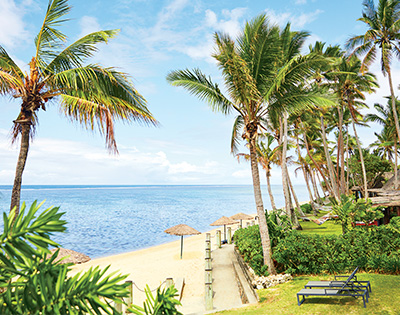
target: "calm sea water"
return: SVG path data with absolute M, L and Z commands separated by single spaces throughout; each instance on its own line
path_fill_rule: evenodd
M 22 192 L 21 199 L 29 205 L 35 200 L 41 201 L 46 200 L 42 210 L 52 206 L 60 206 L 62 212 L 66 212 L 63 219 L 67 220 L 67 232 L 55 234 L 53 239 L 64 247 L 84 253 L 94 258 L 130 251 L 179 239 L 163 232 L 167 228 L 183 223 L 203 232 L 211 229 L 210 224 L 222 216 L 230 216 L 239 212 L 251 214 L 256 212 L 252 186 L 24 186 Z M 0 210 L 8 212 L 11 193 L 11 186 L 0 186 Z M 273 190 L 276 201 L 278 207 L 283 206 L 282 186 L 274 186 Z M 305 187 L 298 185 L 295 189 L 300 201 L 306 201 L 308 195 Z M 265 186 L 263 188 L 265 208 L 271 209 Z M 3 229 L 1 219 L 0 228 Z

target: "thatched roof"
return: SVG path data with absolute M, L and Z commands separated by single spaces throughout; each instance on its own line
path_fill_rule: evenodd
M 238 213 L 236 214 L 231 216 L 230 219 L 235 220 L 253 220 L 254 218 L 254 216 L 251 216 L 244 213 Z
M 222 217 L 209 225 L 213 226 L 217 226 L 228 225 L 239 223 L 238 222 L 232 219 L 225 216 L 222 216 Z
M 175 226 L 174 226 L 165 230 L 164 232 L 173 235 L 180 235 L 178 236 L 187 235 L 191 235 L 200 234 L 202 233 L 193 228 L 185 224 L 180 224 Z
M 84 254 L 68 249 L 60 248 L 59 251 L 57 258 L 58 260 L 64 257 L 69 256 L 61 261 L 61 263 L 72 263 L 77 264 L 84 263 L 90 260 L 90 257 Z M 58 249 L 56 248 L 55 248 L 51 250 L 51 254 L 52 254 Z M 50 257 L 50 255 L 47 256 Z

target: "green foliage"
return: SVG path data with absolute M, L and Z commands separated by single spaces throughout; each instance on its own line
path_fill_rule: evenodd
M 177 293 L 177 289 L 173 286 L 162 289 L 158 287 L 155 298 L 147 284 L 146 286 L 145 292 L 146 294 L 146 299 L 143 304 L 143 308 L 136 305 L 133 305 L 127 310 L 135 314 L 140 315 L 181 315 L 183 314 L 177 311 L 176 306 L 181 305 L 181 303 L 175 298 L 178 294 Z
M 35 200 L 25 216 L 26 204 L 22 204 L 20 213 L 15 217 L 15 207 L 8 216 L 3 212 L 4 230 L 0 237 L 0 296 L 0 314 L 98 314 L 103 313 L 112 314 L 117 312 L 110 302 L 121 302 L 121 298 L 129 296 L 125 284 L 119 283 L 127 277 L 112 273 L 106 275 L 108 267 L 102 270 L 97 267 L 86 272 L 77 274 L 72 277 L 68 276 L 71 264 L 62 264 L 56 262 L 57 252 L 49 257 L 49 246 L 60 246 L 49 238 L 53 232 L 64 232 L 66 221 L 61 220 L 62 214 L 57 207 L 48 208 L 40 214 L 37 214 L 43 202 L 39 206 Z
M 383 180 L 383 174 L 392 170 L 392 166 L 390 162 L 383 158 L 371 153 L 368 150 L 362 149 L 367 178 L 367 184 L 368 188 L 372 188 L 378 183 Z M 349 160 L 349 171 L 354 185 L 359 186 L 363 186 L 363 178 L 361 165 L 358 151 L 356 150 Z
M 366 271 L 380 272 L 391 274 L 400 274 L 400 239 L 398 233 L 385 226 L 380 226 L 369 229 L 365 229 L 358 227 L 348 231 L 345 235 L 327 235 L 321 236 L 317 234 L 304 234 L 294 231 L 281 240 L 278 245 L 274 248 L 273 255 L 273 259 L 277 262 L 278 270 L 294 274 L 344 273 L 352 270 L 357 266 Z
M 240 229 L 234 233 L 233 237 L 235 244 L 245 260 L 251 267 L 257 275 L 268 275 L 267 266 L 264 266 L 263 259 L 263 253 L 262 251 L 260 234 L 258 225 Z M 281 239 L 285 237 L 285 234 L 291 231 L 289 222 L 286 215 L 281 216 L 277 215 L 275 211 L 269 214 L 266 214 L 267 223 L 272 247 L 276 246 Z M 278 219 L 281 223 L 281 225 L 278 224 Z
M 335 220 L 342 225 L 342 231 L 344 235 L 347 232 L 355 222 L 360 221 L 366 223 L 365 227 L 368 228 L 368 223 L 379 219 L 384 216 L 382 212 L 379 207 L 372 207 L 371 200 L 358 199 L 356 202 L 354 196 L 341 195 L 341 199 L 339 204 L 334 204 L 332 208 L 334 213 L 339 217 Z
M 310 214 L 308 213 L 312 213 L 312 207 L 309 203 L 305 203 L 305 204 L 300 205 L 301 210 L 305 213 Z

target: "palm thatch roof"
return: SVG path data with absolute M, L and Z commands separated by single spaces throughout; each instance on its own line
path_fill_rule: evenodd
M 231 216 L 230 219 L 237 220 L 250 220 L 254 219 L 254 216 L 251 216 L 244 213 L 238 213 L 236 214 Z
M 82 253 L 77 252 L 73 250 L 63 248 L 59 248 L 59 250 L 56 261 L 62 258 L 66 257 L 68 257 L 64 259 L 59 263 L 65 264 L 63 263 L 68 263 L 79 264 L 84 263 L 90 260 L 90 257 Z M 48 259 L 58 248 L 55 248 L 51 250 L 51 255 L 49 253 L 48 257 L 47 255 Z
M 200 234 L 202 233 L 193 228 L 185 224 L 180 224 L 175 226 L 174 226 L 165 230 L 164 232 L 173 235 L 180 235 L 178 236 L 187 235 L 193 235 Z
M 239 223 L 238 222 L 232 219 L 225 216 L 222 216 L 222 217 L 209 225 L 213 226 L 217 226 L 228 225 Z

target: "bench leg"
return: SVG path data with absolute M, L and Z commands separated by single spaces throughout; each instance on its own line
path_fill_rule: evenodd
M 299 294 L 297 294 L 298 307 L 299 306 L 305 301 L 305 297 L 303 294 L 301 302 L 299 299 Z

